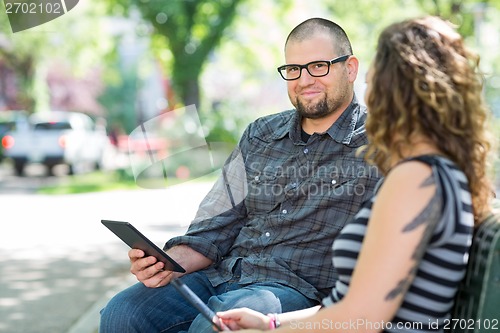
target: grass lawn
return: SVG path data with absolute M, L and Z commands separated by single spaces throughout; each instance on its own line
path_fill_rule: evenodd
M 145 188 L 138 185 L 132 176 L 114 171 L 109 171 L 105 172 L 99 171 L 94 172 L 69 176 L 62 176 L 57 185 L 43 186 L 38 189 L 37 193 L 44 194 L 71 194 L 106 191 L 117 190 L 135 190 Z M 151 187 L 147 186 L 147 188 L 165 188 L 165 181 L 156 179 L 151 179 Z M 213 182 L 217 174 L 210 174 L 200 178 L 189 180 L 190 181 L 208 181 Z M 168 178 L 168 187 L 185 182 L 186 179 Z
M 70 194 L 105 191 L 124 189 L 139 189 L 134 180 L 133 179 L 121 178 L 116 172 L 103 172 L 98 171 L 94 172 L 69 176 L 61 176 L 60 182 L 57 185 L 43 186 L 38 189 L 37 193 L 44 194 Z

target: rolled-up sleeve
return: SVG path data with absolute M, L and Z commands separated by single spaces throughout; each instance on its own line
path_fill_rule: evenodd
M 244 224 L 247 213 L 244 201 L 248 191 L 246 180 L 246 175 L 244 163 L 240 145 L 233 150 L 233 151 L 221 170 L 221 174 L 212 188 L 202 201 L 198 209 L 196 216 L 190 225 L 185 235 L 172 238 L 164 245 L 164 251 L 176 245 L 186 245 L 210 259 L 217 264 L 230 249 Z

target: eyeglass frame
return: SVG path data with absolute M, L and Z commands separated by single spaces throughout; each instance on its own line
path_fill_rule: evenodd
M 302 74 L 302 70 L 306 68 L 307 73 L 313 77 L 322 77 L 328 75 L 330 70 L 331 65 L 335 64 L 336 63 L 347 61 L 349 57 L 353 56 L 351 55 L 342 55 L 344 56 L 337 57 L 331 60 L 319 60 L 313 61 L 303 65 L 297 64 L 288 64 L 280 66 L 277 69 L 280 75 L 284 80 L 288 81 L 292 81 L 296 80 L 300 78 Z M 317 62 L 323 62 L 328 63 L 328 67 L 326 73 L 321 75 L 314 75 L 309 72 L 308 66 L 315 63 L 319 63 Z M 300 69 L 298 77 L 291 79 L 285 78 L 285 77 L 281 71 L 282 70 L 287 69 L 285 68 L 289 66 L 295 66 L 299 68 Z

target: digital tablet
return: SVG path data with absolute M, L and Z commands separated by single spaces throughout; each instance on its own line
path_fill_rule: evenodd
M 173 279 L 170 283 L 174 286 L 179 293 L 193 306 L 214 326 L 220 331 L 230 331 L 223 323 L 223 329 L 219 323 L 214 322 L 214 318 L 218 318 L 215 312 L 208 307 L 188 286 L 178 279 Z
M 174 260 L 139 231 L 131 224 L 128 222 L 104 220 L 100 221 L 104 225 L 123 241 L 132 248 L 141 250 L 145 252 L 146 256 L 154 256 L 159 261 L 163 262 L 165 265 L 165 270 L 185 273 L 185 270 Z

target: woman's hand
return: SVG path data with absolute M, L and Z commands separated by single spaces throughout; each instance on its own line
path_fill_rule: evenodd
M 260 330 L 265 330 L 269 329 L 270 325 L 270 318 L 263 314 L 253 310 L 246 308 L 240 308 L 217 313 L 218 316 L 227 327 L 232 331 L 250 328 L 254 328 Z M 261 332 L 252 330 L 248 333 L 255 332 Z

